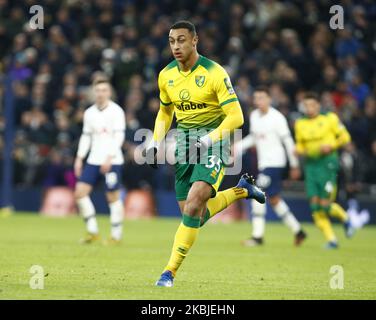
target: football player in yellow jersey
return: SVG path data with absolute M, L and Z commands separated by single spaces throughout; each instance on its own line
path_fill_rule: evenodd
M 354 234 L 354 230 L 346 213 L 340 205 L 334 202 L 336 196 L 337 184 L 337 176 L 339 168 L 338 149 L 350 142 L 350 135 L 335 113 L 331 112 L 320 112 L 320 103 L 315 93 L 306 93 L 303 102 L 305 110 L 306 116 L 297 120 L 295 124 L 296 150 L 304 159 L 305 186 L 309 201 L 314 221 L 317 226 L 323 233 L 327 241 L 326 247 L 330 249 L 337 248 L 338 244 L 336 236 L 333 230 L 328 216 L 334 217 L 340 220 L 344 225 L 347 238 Z
M 198 54 L 197 49 L 198 39 L 194 25 L 187 21 L 179 21 L 172 26 L 169 35 L 169 42 L 172 53 L 175 59 L 160 72 L 158 82 L 160 93 L 160 108 L 155 123 L 153 141 L 146 152 L 147 162 L 154 167 L 157 167 L 156 156 L 159 147 L 171 125 L 175 113 L 177 121 L 177 144 L 175 154 L 177 161 L 175 165 L 175 185 L 176 195 L 182 215 L 182 220 L 176 233 L 171 256 L 160 278 L 157 282 L 157 286 L 171 287 L 177 271 L 182 262 L 196 239 L 200 227 L 210 218 L 238 199 L 247 198 L 253 198 L 261 202 L 265 202 L 265 194 L 255 186 L 253 179 L 246 174 L 242 176 L 237 186 L 223 191 L 218 192 L 224 173 L 225 151 L 228 146 L 229 133 L 243 124 L 243 114 L 237 97 L 233 89 L 227 72 L 218 64 Z

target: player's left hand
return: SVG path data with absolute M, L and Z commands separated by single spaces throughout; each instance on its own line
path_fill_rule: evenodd
M 301 174 L 301 173 L 299 168 L 291 168 L 289 174 L 291 180 L 298 180 L 300 178 Z
M 333 150 L 331 146 L 326 144 L 322 145 L 321 144 L 320 150 L 321 154 L 326 155 L 332 152 Z
M 111 162 L 112 158 L 110 157 L 109 157 L 104 164 L 101 165 L 100 170 L 101 173 L 104 174 L 108 173 L 111 169 L 112 165 L 112 160 Z

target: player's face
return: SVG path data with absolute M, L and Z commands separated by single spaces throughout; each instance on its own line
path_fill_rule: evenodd
M 169 35 L 169 42 L 172 54 L 176 60 L 183 63 L 188 60 L 192 53 L 195 51 L 198 39 L 198 37 L 193 35 L 188 29 L 181 28 L 183 29 L 171 29 Z
M 263 91 L 256 91 L 254 94 L 254 102 L 255 106 L 263 112 L 265 112 L 269 106 L 271 102 L 270 96 L 265 92 Z
M 318 115 L 320 111 L 320 105 L 318 101 L 314 99 L 304 99 L 303 102 L 305 112 L 308 117 L 314 117 Z
M 94 93 L 95 103 L 101 105 L 105 104 L 110 100 L 111 96 L 111 88 L 109 84 L 107 83 L 101 83 L 94 86 Z

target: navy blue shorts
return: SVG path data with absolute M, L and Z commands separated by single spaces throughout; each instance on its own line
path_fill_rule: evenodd
M 256 183 L 257 185 L 258 186 L 264 190 L 267 196 L 274 196 L 280 194 L 282 187 L 282 178 L 284 170 L 284 168 L 265 168 L 259 172 Z
M 100 166 L 98 165 L 85 164 L 83 171 L 80 178 L 79 177 L 79 182 L 83 182 L 93 186 L 98 182 L 98 180 L 104 176 L 106 191 L 114 191 L 120 189 L 121 183 L 120 184 L 123 169 L 123 165 L 112 165 L 111 170 L 107 174 L 103 175 L 100 171 Z

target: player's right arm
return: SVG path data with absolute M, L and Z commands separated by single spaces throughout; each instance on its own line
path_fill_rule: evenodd
M 306 152 L 303 140 L 301 134 L 301 124 L 299 120 L 296 120 L 295 125 L 295 139 L 296 143 L 295 146 L 295 150 L 296 154 L 301 156 L 305 156 Z
M 162 141 L 166 135 L 171 126 L 171 125 L 173 118 L 174 113 L 174 109 L 172 104 L 166 106 L 161 103 L 160 108 L 157 115 L 154 128 L 153 137 L 154 144 L 159 146 L 159 145 Z
M 78 149 L 74 165 L 74 170 L 76 177 L 80 177 L 82 172 L 83 162 L 83 160 L 87 155 L 89 151 L 91 143 L 91 138 L 92 130 L 89 124 L 88 119 L 88 115 L 87 111 L 85 111 L 83 119 L 83 129 L 79 142 Z
M 160 108 L 157 115 L 155 122 L 153 136 L 152 140 L 146 151 L 146 160 L 149 165 L 154 168 L 157 168 L 157 155 L 158 149 L 161 143 L 162 142 L 171 126 L 174 114 L 174 107 L 172 103 L 164 86 L 163 75 L 161 71 L 158 78 L 158 85 L 160 93 Z

